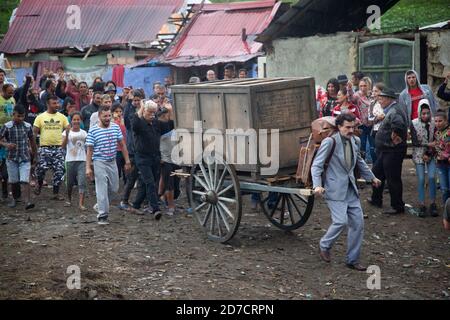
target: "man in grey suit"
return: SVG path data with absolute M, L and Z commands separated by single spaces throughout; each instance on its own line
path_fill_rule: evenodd
M 363 238 L 364 219 L 354 173 L 355 168 L 359 169 L 362 177 L 377 187 L 381 182 L 373 174 L 359 154 L 359 148 L 360 142 L 358 137 L 354 137 L 355 121 L 355 115 L 346 113 L 339 115 L 336 119 L 336 125 L 339 131 L 331 136 L 323 140 L 312 165 L 311 171 L 315 195 L 323 195 L 331 212 L 332 223 L 327 232 L 320 241 L 320 256 L 325 262 L 330 262 L 330 250 L 342 231 L 348 226 L 347 267 L 363 272 L 367 269 L 359 263 L 360 251 Z

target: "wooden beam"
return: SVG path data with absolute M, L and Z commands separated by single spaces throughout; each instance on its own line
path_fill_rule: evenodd
M 82 59 L 82 60 L 86 60 L 92 51 L 94 46 L 91 46 L 88 51 Z

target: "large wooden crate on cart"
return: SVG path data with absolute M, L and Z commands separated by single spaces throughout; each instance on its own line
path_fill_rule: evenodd
M 194 123 L 201 124 L 203 132 L 203 146 L 209 145 L 211 139 L 207 135 L 208 129 L 213 129 L 223 135 L 224 146 L 221 159 L 213 159 L 207 162 L 199 161 L 198 155 L 194 151 L 194 139 L 182 139 L 180 143 L 182 150 L 190 150 L 191 157 L 187 164 L 190 168 L 190 174 L 188 195 L 196 215 L 210 238 L 223 242 L 232 238 L 239 224 L 242 208 L 241 193 L 255 192 L 261 196 L 261 208 L 272 223 L 283 229 L 292 230 L 304 224 L 312 208 L 313 198 L 309 190 L 302 189 L 294 182 L 298 161 L 300 141 L 307 141 L 311 131 L 311 122 L 316 118 L 314 78 L 286 78 L 246 79 L 178 85 L 172 87 L 174 114 L 176 128 L 194 132 Z M 250 139 L 249 132 L 257 132 L 256 154 L 256 162 L 249 161 L 255 157 L 250 148 L 245 148 L 245 163 L 236 162 L 237 144 L 233 145 L 232 159 L 227 158 L 230 154 L 228 139 L 233 139 L 237 136 L 245 137 L 247 145 L 255 141 Z M 265 153 L 260 149 L 261 130 L 268 130 L 268 142 L 266 149 L 271 150 L 273 146 L 278 153 L 278 171 L 266 174 L 269 165 L 261 162 L 260 154 Z M 270 144 L 274 130 L 278 130 L 279 137 L 278 146 Z M 299 218 L 292 217 L 297 212 L 301 214 Z M 240 132 L 232 129 L 242 129 Z M 273 193 L 269 198 L 269 192 Z

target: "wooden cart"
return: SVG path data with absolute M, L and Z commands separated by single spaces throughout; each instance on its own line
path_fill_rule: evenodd
M 272 78 L 270 79 L 250 79 L 209 82 L 195 84 L 177 85 L 172 87 L 175 123 L 177 129 L 183 128 L 190 133 L 194 133 L 194 121 L 201 121 L 202 127 L 201 139 L 204 148 L 212 141 L 207 129 L 213 129 L 224 137 L 224 141 L 228 142 L 230 129 L 241 128 L 240 132 L 232 132 L 231 139 L 243 138 L 250 145 L 250 132 L 258 132 L 262 129 L 268 129 L 268 141 L 272 138 L 275 129 L 279 129 L 279 169 L 275 174 L 265 175 L 265 168 L 259 156 L 256 162 L 251 162 L 250 147 L 245 149 L 245 163 L 237 162 L 229 157 L 230 148 L 228 144 L 222 149 L 196 159 L 193 152 L 182 175 L 187 178 L 186 189 L 190 204 L 198 221 L 210 239 L 223 243 L 231 239 L 238 230 L 242 214 L 242 196 L 252 194 L 260 201 L 260 207 L 271 223 L 283 230 L 294 230 L 304 225 L 312 212 L 314 197 L 310 188 L 306 188 L 295 180 L 295 176 L 298 160 L 300 141 L 306 141 L 311 133 L 311 122 L 316 118 L 314 78 Z M 184 151 L 194 149 L 192 139 L 180 139 L 179 143 Z M 261 151 L 260 136 L 258 136 L 257 152 Z M 235 145 L 232 154 L 236 157 L 239 151 Z

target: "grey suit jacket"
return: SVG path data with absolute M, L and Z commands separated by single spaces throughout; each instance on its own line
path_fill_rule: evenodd
M 349 186 L 353 188 L 358 196 L 359 195 L 354 174 L 354 169 L 357 164 L 360 171 L 361 177 L 371 182 L 375 177 L 374 175 L 360 155 L 359 150 L 360 140 L 356 136 L 351 139 L 353 151 L 353 156 L 352 167 L 348 171 L 345 160 L 342 138 L 338 132 L 333 135 L 336 142 L 334 153 L 331 158 L 328 167 L 325 177 L 325 181 L 322 181 L 324 170 L 324 164 L 332 149 L 333 141 L 330 137 L 323 140 L 319 149 L 315 157 L 311 168 L 311 172 L 314 188 L 323 186 L 325 190 L 324 198 L 329 200 L 340 201 L 345 200 Z

